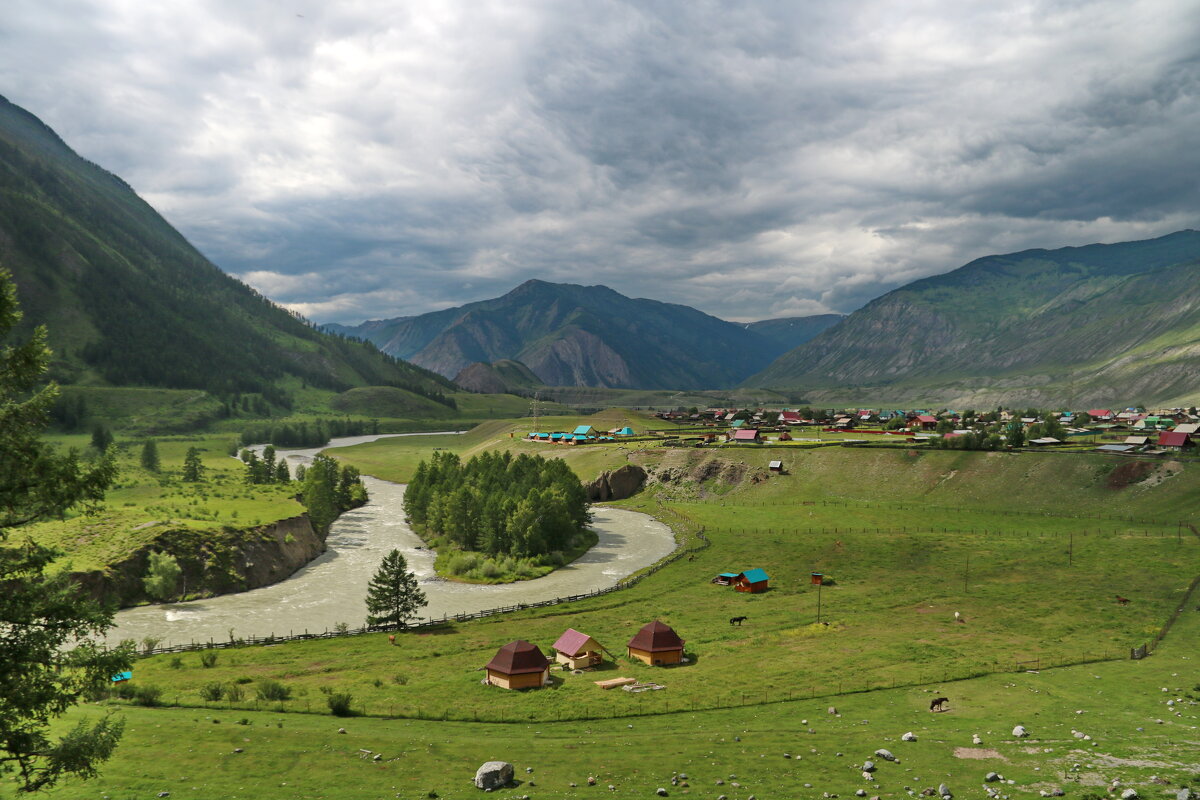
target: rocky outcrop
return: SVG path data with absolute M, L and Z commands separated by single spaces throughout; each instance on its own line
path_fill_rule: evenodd
M 638 492 L 644 484 L 647 478 L 647 472 L 639 466 L 629 464 L 612 471 L 606 471 L 593 481 L 585 486 L 588 498 L 591 502 L 601 502 L 628 498 Z
M 272 584 L 287 578 L 326 550 L 325 538 L 314 529 L 306 513 L 302 515 L 247 529 L 224 528 L 217 530 L 198 530 L 164 527 L 151 543 L 104 569 L 72 573 L 70 577 L 96 599 L 126 607 L 146 601 L 143 583 L 150 552 L 168 552 L 176 558 L 182 570 L 176 592 L 191 599 L 244 591 Z

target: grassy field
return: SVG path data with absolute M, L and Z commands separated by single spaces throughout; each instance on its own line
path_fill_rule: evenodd
M 96 781 L 67 783 L 50 796 L 69 798 L 143 798 L 168 790 L 173 798 L 343 798 L 347 800 L 475 796 L 469 779 L 484 760 L 503 759 L 515 764 L 520 785 L 495 793 L 502 797 L 584 798 L 601 796 L 647 797 L 662 786 L 673 796 L 788 798 L 821 798 L 825 792 L 849 798 L 858 788 L 887 799 L 945 783 L 957 797 L 981 797 L 984 774 L 993 770 L 1012 783 L 999 788 L 1017 799 L 1061 788 L 1069 798 L 1102 798 L 1113 779 L 1149 798 L 1199 784 L 1195 662 L 1200 656 L 1200 614 L 1185 614 L 1155 655 L 1143 661 L 1118 661 L 1049 670 L 1016 672 L 852 695 L 709 711 L 587 721 L 498 724 L 353 718 L 218 709 L 122 709 L 128 728 L 116 755 Z M 63 725 L 112 710 L 90 705 L 72 712 Z M 926 710 L 932 696 L 950 697 L 949 712 L 933 715 Z M 879 765 L 873 781 L 863 779 L 859 766 L 868 759 Z M 888 748 L 899 760 L 893 764 L 873 755 L 877 748 Z M 1010 733 L 1017 723 L 1028 727 L 1029 739 L 1015 739 Z M 676 786 L 670 781 L 681 773 L 688 776 Z M 910 730 L 916 742 L 899 741 Z
M 62 549 L 67 554 L 56 562 L 56 568 L 81 571 L 101 569 L 154 542 L 165 531 L 182 530 L 221 532 L 228 528 L 237 529 L 295 516 L 305 510 L 295 499 L 295 485 L 250 486 L 243 483 L 244 467 L 228 455 L 230 440 L 226 435 L 201 437 L 170 437 L 155 440 L 162 465 L 159 473 L 150 473 L 139 465 L 142 441 L 120 440 L 119 476 L 113 488 L 108 491 L 104 509 L 93 516 L 70 512 L 65 519 L 50 521 L 21 528 L 21 536 Z M 180 480 L 183 458 L 190 446 L 199 448 L 205 469 L 203 482 L 186 484 Z M 86 450 L 89 436 L 65 436 L 53 438 L 60 446 Z
M 196 652 L 141 659 L 132 686 L 157 686 L 169 708 L 148 710 L 117 699 L 73 712 L 84 717 L 115 710 L 131 721 L 126 743 L 99 781 L 65 787 L 59 796 L 290 797 L 469 797 L 469 775 L 486 759 L 516 762 L 521 784 L 501 796 L 586 797 L 613 783 L 617 796 L 650 795 L 660 785 L 677 794 L 807 798 L 862 789 L 886 798 L 946 782 L 958 797 L 980 796 L 983 774 L 992 769 L 1017 782 L 1006 790 L 1020 797 L 1061 786 L 1072 797 L 1100 796 L 1115 777 L 1149 795 L 1200 781 L 1196 716 L 1199 617 L 1193 597 L 1165 642 L 1146 661 L 1128 662 L 1129 648 L 1154 640 L 1196 576 L 1200 538 L 1178 521 L 1194 522 L 1200 509 L 1200 465 L 1081 456 L 825 448 L 796 453 L 781 476 L 766 471 L 773 451 L 547 446 L 519 440 L 528 423 L 496 421 L 457 437 L 406 437 L 331 452 L 371 474 L 402 481 L 437 446 L 468 456 L 491 446 L 564 457 L 584 479 L 619 463 L 638 462 L 652 474 L 648 490 L 619 504 L 694 530 L 703 527 L 711 544 L 623 591 L 570 604 L 399 634 L 394 645 L 382 634 L 219 651 L 208 668 Z M 567 626 L 592 634 L 618 658 L 583 676 L 554 670 L 551 688 L 511 693 L 481 684 L 481 667 L 503 643 L 522 637 L 546 650 Z M 688 664 L 657 669 L 624 658 L 625 644 L 641 625 L 658 617 L 685 638 Z M 709 583 L 713 574 L 763 566 L 771 576 L 771 591 L 751 596 Z M 546 420 L 542 428 L 613 427 L 631 414 L 614 410 L 594 417 Z M 638 694 L 600 690 L 592 681 L 618 676 L 657 682 L 667 689 Z M 864 781 L 857 766 L 880 746 L 894 750 L 903 763 L 881 762 L 876 781 Z M 328 694 L 351 694 L 354 719 L 329 716 Z M 240 700 L 205 701 L 201 691 L 214 685 L 241 690 Z M 256 692 L 274 681 L 288 689 L 287 700 L 259 700 Z M 929 714 L 932 696 L 951 697 L 951 713 Z M 1013 741 L 1010 731 L 1026 724 L 1034 740 Z M 808 578 L 815 570 L 834 580 L 818 589 Z M 676 772 L 688 773 L 688 787 L 669 783 Z M 910 729 L 919 742 L 898 741 Z M 969 751 L 974 732 L 984 743 Z

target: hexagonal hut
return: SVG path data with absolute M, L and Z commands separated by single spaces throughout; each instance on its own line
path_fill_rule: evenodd
M 656 620 L 642 627 L 629 642 L 627 646 L 628 656 L 640 660 L 649 665 L 662 665 L 677 664 L 681 662 L 684 646 L 684 641 L 671 628 L 660 621 Z
M 536 646 L 526 640 L 516 640 L 501 647 L 485 667 L 487 675 L 487 683 L 507 689 L 537 688 L 549 683 L 549 661 Z

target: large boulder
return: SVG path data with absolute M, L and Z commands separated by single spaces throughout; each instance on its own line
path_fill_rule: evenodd
M 625 499 L 638 492 L 646 481 L 647 473 L 639 466 L 628 464 L 615 470 L 606 471 L 593 481 L 584 485 L 589 501 L 600 502 Z
M 476 772 L 474 782 L 476 787 L 484 790 L 501 788 L 512 783 L 514 775 L 514 768 L 511 763 L 500 761 L 490 761 L 483 764 Z

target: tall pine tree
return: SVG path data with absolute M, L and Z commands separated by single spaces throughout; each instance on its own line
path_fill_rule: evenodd
M 391 626 L 404 627 L 419 609 L 427 605 L 426 595 L 418 587 L 415 574 L 408 571 L 406 562 L 399 550 L 393 550 L 384 559 L 375 575 L 369 582 L 366 602 L 368 613 L 367 626 Z
M 129 668 L 132 652 L 128 647 L 106 650 L 91 642 L 111 625 L 114 613 L 83 595 L 64 573 L 45 574 L 58 552 L 31 542 L 0 549 L 0 688 L 0 773 L 14 773 L 19 789 L 30 791 L 45 789 L 67 776 L 92 777 L 115 749 L 124 725 L 106 716 L 93 724 L 83 721 L 57 737 L 51 737 L 50 724 L 84 697 L 108 686 L 112 675 Z M 106 442 L 94 464 L 83 468 L 74 452 L 59 454 L 39 439 L 59 392 L 56 386 L 36 387 L 49 362 L 45 328 L 38 327 L 28 341 L 0 346 L 0 540 L 26 524 L 59 516 L 72 507 L 96 507 L 116 476 L 115 455 Z M 0 343 L 4 343 L 21 316 L 9 273 L 0 269 Z

